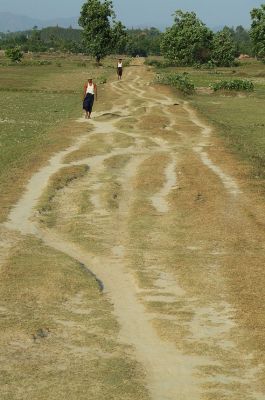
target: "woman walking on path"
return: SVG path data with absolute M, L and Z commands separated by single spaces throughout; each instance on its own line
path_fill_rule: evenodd
M 122 78 L 123 70 L 123 66 L 122 59 L 119 59 L 117 65 L 117 70 L 118 80 L 121 80 Z
M 85 84 L 84 89 L 84 93 L 83 108 L 85 111 L 85 118 L 90 120 L 93 107 L 95 97 L 97 101 L 97 85 L 93 83 L 93 79 L 91 78 L 89 78 L 87 83 Z

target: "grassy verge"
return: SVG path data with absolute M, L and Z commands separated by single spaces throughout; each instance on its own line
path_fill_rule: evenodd
M 156 68 L 156 71 L 163 74 L 181 73 L 186 72 L 196 88 L 199 88 L 196 95 L 190 98 L 193 106 L 217 128 L 217 132 L 223 137 L 229 149 L 233 151 L 240 159 L 248 163 L 251 167 L 251 177 L 256 179 L 265 180 L 265 121 L 263 107 L 264 109 L 265 91 L 265 65 L 259 62 L 253 61 L 242 62 L 239 67 L 230 68 L 203 69 L 176 67 Z M 254 83 L 255 89 L 253 93 L 242 93 L 238 95 L 225 93 L 213 93 L 208 90 L 209 86 L 223 80 L 229 81 L 236 79 L 247 79 Z
M 251 165 L 251 177 L 257 179 L 265 179 L 265 124 L 263 108 L 265 98 L 256 95 L 239 98 L 214 95 L 209 96 L 200 96 L 193 100 L 193 105 L 217 127 L 217 131 L 221 134 L 229 148 L 242 159 Z

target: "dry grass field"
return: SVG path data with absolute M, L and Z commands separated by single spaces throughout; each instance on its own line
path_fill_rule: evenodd
M 0 322 L 1 396 L 6 400 L 30 399 L 157 400 L 262 400 L 265 395 L 265 352 L 263 338 L 265 319 L 262 306 L 265 299 L 264 255 L 264 198 L 261 190 L 262 174 L 255 180 L 252 171 L 258 166 L 230 141 L 223 136 L 226 131 L 235 138 L 240 118 L 232 117 L 234 97 L 200 94 L 184 99 L 170 88 L 153 84 L 154 73 L 137 58 L 126 68 L 123 81 L 117 82 L 113 68 L 105 66 L 103 72 L 108 77 L 107 84 L 100 85 L 99 100 L 90 122 L 81 117 L 79 83 L 87 72 L 74 60 L 61 67 L 52 64 L 46 68 L 61 68 L 63 81 L 55 70 L 43 79 L 51 91 L 52 81 L 62 90 L 65 77 L 69 78 L 72 93 L 66 102 L 64 118 L 41 124 L 45 148 L 32 139 L 30 152 L 9 161 L 10 170 L 19 161 L 24 174 L 17 182 L 6 181 L 8 196 L 1 201 L 6 211 L 2 214 L 0 265 Z M 245 147 L 252 151 L 261 139 L 258 128 L 250 143 L 245 139 Z M 230 117 L 224 112 L 223 120 L 218 119 L 219 109 L 213 106 L 217 98 L 224 110 L 230 105 Z M 8 133 L 7 148 L 16 148 Z M 255 93 L 249 97 L 250 103 L 263 93 Z M 262 119 L 259 101 L 256 114 Z M 209 124 L 208 110 L 215 125 Z M 203 116 L 196 112 L 192 104 L 201 110 Z

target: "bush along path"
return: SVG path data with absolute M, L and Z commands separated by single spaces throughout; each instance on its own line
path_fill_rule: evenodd
M 127 348 L 127 354 L 141 368 L 146 392 L 128 394 L 125 383 L 121 384 L 118 399 L 148 398 L 153 400 L 246 399 L 261 400 L 265 395 L 265 353 L 262 337 L 265 325 L 265 318 L 261 306 L 265 297 L 263 266 L 264 260 L 264 226 L 262 222 L 263 206 L 258 204 L 254 193 L 250 193 L 240 178 L 240 168 L 228 154 L 224 159 L 220 144 L 209 126 L 203 123 L 187 102 L 175 98 L 169 88 L 150 84 L 153 77 L 138 59 L 136 65 L 127 69 L 123 81 L 109 83 L 108 89 L 116 95 L 112 109 L 95 112 L 90 123 L 81 118 L 78 122 L 92 125 L 93 129 L 72 146 L 54 156 L 49 164 L 32 177 L 23 196 L 11 213 L 4 228 L 11 232 L 17 231 L 22 235 L 32 235 L 54 250 L 87 267 L 101 284 L 103 300 L 112 303 L 114 315 L 119 327 L 118 342 Z M 56 174 L 70 173 L 72 167 L 75 179 L 65 179 L 67 185 L 54 192 L 51 187 L 58 179 L 48 180 Z M 88 165 L 78 177 L 75 167 Z M 99 392 L 92 398 L 101 399 Z M 54 195 L 47 196 L 47 189 Z

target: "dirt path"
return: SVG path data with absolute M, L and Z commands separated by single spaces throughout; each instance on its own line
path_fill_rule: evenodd
M 212 159 L 209 151 L 214 144 L 212 129 L 204 124 L 186 102 L 176 101 L 168 90 L 148 85 L 152 77 L 139 60 L 138 65 L 128 68 L 123 81 L 110 83 L 110 88 L 116 101 L 111 111 L 94 113 L 93 131 L 83 137 L 73 146 L 55 155 L 47 166 L 32 177 L 22 198 L 10 214 L 6 228 L 37 236 L 47 245 L 66 254 L 84 264 L 103 282 L 105 294 L 114 305 L 114 311 L 120 325 L 120 341 L 133 347 L 133 355 L 144 367 L 151 400 L 240 399 L 265 399 L 263 356 L 257 356 L 258 348 L 247 336 L 251 333 L 246 319 L 252 312 L 253 304 L 246 310 L 237 290 L 239 274 L 252 266 L 251 255 L 255 248 L 255 265 L 260 266 L 264 260 L 263 231 L 247 213 L 251 200 L 247 198 L 228 166 L 224 169 Z M 86 164 L 91 168 L 89 174 L 60 192 L 54 206 L 57 217 L 55 227 L 49 230 L 39 223 L 35 210 L 41 194 L 45 191 L 49 178 L 64 166 Z M 84 191 L 89 191 L 89 210 L 81 214 L 77 207 Z M 243 297 L 248 300 L 247 276 L 240 280 Z M 91 156 L 92 148 L 100 142 L 102 147 Z M 241 243 L 249 253 L 243 255 Z M 242 272 L 239 268 L 242 263 L 247 266 Z M 81 118 L 79 123 L 88 123 Z

